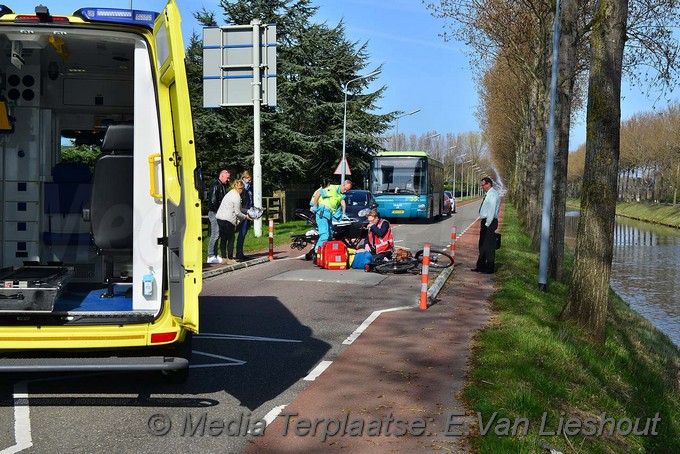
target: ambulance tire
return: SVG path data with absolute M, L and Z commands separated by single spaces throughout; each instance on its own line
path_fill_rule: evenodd
M 187 332 L 185 336 L 185 341 L 174 347 L 171 354 L 176 357 L 184 358 L 190 361 L 191 359 L 192 350 L 193 332 Z M 186 368 L 167 371 L 163 371 L 164 382 L 171 384 L 181 384 L 186 383 L 189 377 L 189 367 Z

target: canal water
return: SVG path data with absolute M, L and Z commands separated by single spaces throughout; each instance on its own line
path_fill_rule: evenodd
M 611 286 L 614 291 L 635 310 L 671 338 L 676 345 L 680 347 L 680 230 L 617 217 L 614 238 L 614 254 L 612 266 Z M 579 211 L 571 211 L 566 214 L 565 242 L 574 248 L 579 216 Z

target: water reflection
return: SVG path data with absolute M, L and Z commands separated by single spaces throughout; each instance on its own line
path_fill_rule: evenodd
M 612 266 L 611 286 L 631 307 L 669 336 L 676 345 L 680 346 L 680 270 L 680 230 L 617 217 L 614 238 L 614 256 Z M 566 218 L 565 240 L 570 247 L 574 246 L 578 223 L 579 211 L 569 211 Z

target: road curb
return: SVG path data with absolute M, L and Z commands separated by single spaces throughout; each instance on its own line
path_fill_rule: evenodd
M 261 257 L 255 259 L 244 262 L 238 262 L 238 263 L 204 271 L 203 271 L 202 275 L 203 279 L 211 278 L 229 272 L 249 267 L 263 263 L 269 262 L 269 257 Z
M 455 265 L 444 269 L 437 277 L 432 285 L 428 288 L 427 297 L 427 306 L 430 307 L 435 301 L 439 293 L 450 276 L 454 270 Z

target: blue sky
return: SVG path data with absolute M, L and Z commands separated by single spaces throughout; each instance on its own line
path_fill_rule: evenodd
M 439 36 L 443 31 L 444 21 L 431 16 L 420 0 L 314 0 L 313 4 L 319 7 L 316 18 L 318 22 L 326 22 L 332 27 L 344 18 L 348 39 L 362 43 L 367 41 L 370 61 L 365 74 L 382 65 L 382 72 L 370 88 L 387 87 L 384 97 L 379 103 L 380 112 L 397 111 L 409 112 L 420 109 L 418 113 L 398 119 L 398 129 L 400 133 L 421 135 L 434 131 L 442 134 L 475 131 L 479 129 L 475 115 L 477 104 L 477 92 L 464 46 L 455 42 L 446 42 Z M 82 6 L 106 6 L 122 8 L 132 8 L 160 11 L 166 2 L 162 0 L 42 0 L 53 14 L 69 14 Z M 217 13 L 217 19 L 221 20 L 221 10 L 218 6 L 220 0 L 177 0 L 182 15 L 185 40 L 194 30 L 200 33 L 200 27 L 192 16 L 192 12 L 204 7 Z M 638 112 L 652 110 L 653 102 L 635 89 L 631 89 L 624 83 L 622 105 L 622 120 L 626 119 Z M 585 141 L 584 113 L 580 113 L 572 129 L 570 149 L 574 149 Z M 27 2 L 6 0 L 4 3 L 20 12 L 30 12 L 33 6 L 24 11 L 18 5 Z M 665 109 L 665 102 L 657 102 L 656 109 Z M 397 124 L 393 126 L 391 132 L 395 132 Z

